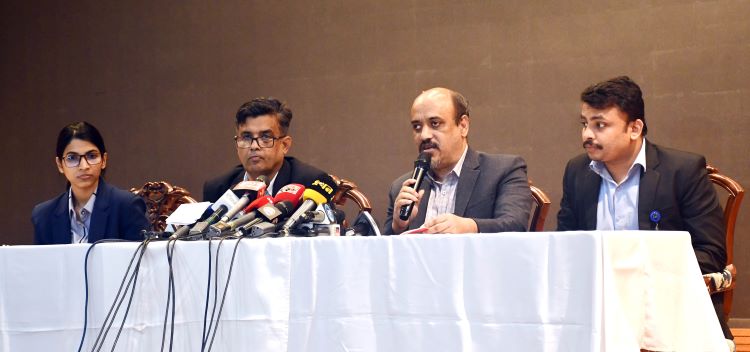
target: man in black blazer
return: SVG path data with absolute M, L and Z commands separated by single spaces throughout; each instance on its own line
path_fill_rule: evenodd
M 629 78 L 622 76 L 590 86 L 581 93 L 582 106 L 581 117 L 583 146 L 587 152 L 570 160 L 565 168 L 561 206 L 558 216 L 558 231 L 577 230 L 674 230 L 689 232 L 699 265 L 703 273 L 722 271 L 726 263 L 725 230 L 722 210 L 715 191 L 707 175 L 705 158 L 699 155 L 659 146 L 644 139 L 647 132 L 642 94 L 639 86 Z M 726 337 L 733 338 L 722 313 L 723 294 L 711 296 Z
M 424 180 L 420 190 L 412 189 L 415 182 L 410 171 L 393 182 L 389 195 L 389 202 L 384 229 L 386 235 L 399 234 L 403 231 L 423 227 L 427 233 L 461 233 L 526 231 L 531 207 L 531 197 L 524 160 L 520 156 L 508 155 L 493 155 L 475 151 L 468 146 L 469 116 L 468 102 L 460 93 L 443 88 L 434 88 L 424 92 L 415 99 L 411 111 L 411 122 L 414 141 L 419 150 L 431 156 L 430 170 Z M 416 203 L 408 220 L 403 221 L 398 217 L 401 207 L 412 202 Z
M 292 144 L 292 138 L 288 133 L 291 120 L 293 116 L 291 110 L 282 102 L 273 98 L 254 98 L 240 107 L 236 115 L 236 134 L 235 138 L 238 156 L 241 163 L 227 173 L 209 181 L 205 182 L 203 189 L 203 201 L 215 202 L 229 189 L 244 180 L 253 180 L 262 175 L 266 176 L 269 180 L 268 193 L 274 195 L 282 187 L 291 183 L 297 183 L 308 186 L 325 172 L 291 157 L 286 156 Z

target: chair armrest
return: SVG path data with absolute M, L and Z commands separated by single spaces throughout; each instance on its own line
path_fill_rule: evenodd
M 708 290 L 709 294 L 714 294 L 719 292 L 723 292 L 728 290 L 732 290 L 736 284 L 736 280 L 737 272 L 735 266 L 732 264 L 728 264 L 722 272 L 715 273 L 711 273 L 703 275 L 704 282 Z

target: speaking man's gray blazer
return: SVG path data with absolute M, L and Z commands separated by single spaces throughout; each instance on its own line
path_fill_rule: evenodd
M 528 182 L 525 162 L 520 156 L 482 153 L 469 148 L 462 167 L 456 192 L 454 215 L 473 219 L 477 224 L 478 232 L 489 233 L 519 231 L 527 231 L 532 199 Z M 393 203 L 401 188 L 404 181 L 412 176 L 412 172 L 408 172 L 394 181 L 391 186 L 387 213 L 383 233 L 387 235 L 395 234 L 391 227 L 394 212 Z M 415 229 L 424 223 L 431 187 L 429 179 L 425 178 L 421 186 L 425 191 L 417 214 L 409 223 L 408 229 Z M 397 217 L 400 209 L 395 209 Z

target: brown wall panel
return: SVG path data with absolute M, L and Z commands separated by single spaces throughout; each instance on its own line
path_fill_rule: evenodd
M 490 152 L 521 154 L 528 160 L 530 178 L 551 195 L 554 205 L 546 227 L 554 229 L 565 162 L 580 151 L 578 93 L 590 83 L 627 73 L 644 88 L 651 141 L 704 154 L 710 162 L 750 187 L 750 165 L 746 162 L 750 127 L 750 21 L 750 1 L 612 1 L 593 4 L 587 1 L 411 1 L 321 1 L 309 2 L 287 1 L 209 3 L 189 1 L 178 4 L 153 2 L 104 3 L 92 1 L 33 3 L 7 0 L 0 5 L 0 112 L 5 133 L 1 146 L 6 156 L 0 196 L 0 243 L 23 244 L 32 242 L 31 207 L 63 191 L 64 181 L 53 166 L 55 135 L 68 122 L 87 119 L 102 130 L 110 153 L 108 181 L 124 188 L 163 178 L 200 195 L 203 181 L 222 172 L 238 162 L 231 142 L 234 112 L 241 103 L 255 96 L 275 96 L 286 100 L 294 110 L 292 155 L 358 183 L 373 201 L 376 217 L 383 220 L 389 183 L 409 168 L 417 153 L 411 141 L 407 114 L 412 100 L 423 89 L 441 85 L 463 92 L 472 107 L 470 142 L 475 148 Z M 740 214 L 736 255 L 739 268 L 750 268 L 749 245 L 743 238 L 750 225 L 750 204 Z M 739 281 L 734 317 L 750 318 L 749 281 Z

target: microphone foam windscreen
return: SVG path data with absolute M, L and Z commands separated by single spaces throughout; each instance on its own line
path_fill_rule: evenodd
M 305 187 L 299 184 L 288 184 L 280 189 L 273 200 L 275 204 L 284 201 L 289 201 L 295 209 L 297 207 L 302 197 L 305 190 Z
M 264 196 L 262 197 L 257 199 L 250 203 L 243 211 L 247 213 L 267 204 L 269 204 L 273 203 L 273 199 L 269 196 Z
M 310 198 L 314 200 L 319 204 L 330 202 L 336 193 L 338 188 L 332 177 L 327 174 L 322 174 L 305 190 L 304 194 L 308 194 L 308 191 L 313 191 L 320 194 L 320 199 L 325 201 L 318 202 L 315 198 L 304 196 L 302 197 L 306 199 Z
M 429 153 L 423 152 L 421 153 L 420 153 L 417 159 L 414 164 L 415 168 L 420 167 L 424 168 L 429 170 L 431 161 L 431 156 Z

